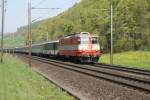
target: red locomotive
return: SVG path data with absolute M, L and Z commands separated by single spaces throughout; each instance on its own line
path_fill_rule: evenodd
M 97 62 L 99 60 L 99 56 L 101 55 L 99 42 L 98 39 L 98 35 L 92 34 L 88 32 L 83 32 L 79 33 L 73 34 L 72 35 L 65 37 L 59 40 L 59 55 L 65 57 L 75 60 L 83 62 Z

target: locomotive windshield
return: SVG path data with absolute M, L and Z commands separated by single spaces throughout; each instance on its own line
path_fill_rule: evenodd
M 89 37 L 82 37 L 80 43 L 83 44 L 88 44 L 90 41 Z M 92 37 L 91 40 L 92 44 L 98 44 L 99 42 L 99 41 L 98 37 Z
M 98 44 L 99 42 L 98 37 L 92 37 L 92 44 Z
M 89 42 L 89 37 L 82 37 L 81 40 L 81 44 L 88 44 Z

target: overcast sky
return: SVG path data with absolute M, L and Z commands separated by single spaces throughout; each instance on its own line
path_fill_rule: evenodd
M 14 32 L 16 31 L 18 27 L 22 26 L 27 25 L 27 17 L 28 13 L 27 15 L 28 0 L 7 0 L 7 4 L 6 7 L 7 9 L 5 19 L 5 33 L 10 32 Z M 79 0 L 31 0 L 32 2 L 32 7 L 39 7 L 43 8 L 41 7 L 48 8 L 62 8 L 59 10 L 32 10 L 32 20 L 37 19 L 35 18 L 40 18 L 40 20 L 43 19 L 50 17 L 56 16 L 58 14 L 64 11 L 75 4 L 75 3 L 81 1 Z M 1 4 L 1 0 L 0 2 Z M 1 13 L 1 9 L 0 11 Z

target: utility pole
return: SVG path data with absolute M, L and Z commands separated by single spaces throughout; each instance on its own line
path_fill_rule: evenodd
M 4 20 L 5 14 L 5 2 L 6 1 L 2 0 L 2 8 L 1 6 L 2 10 L 2 17 L 1 22 L 2 20 L 1 31 L 1 59 L 0 60 L 2 64 L 3 61 L 3 41 L 4 27 L 4 22 L 5 18 Z
M 29 67 L 33 66 L 31 64 L 32 54 L 31 56 L 32 48 L 31 47 L 32 43 L 32 39 L 31 35 L 32 37 L 31 32 L 31 0 L 28 0 L 28 52 L 29 60 L 28 64 L 29 62 Z
M 113 64 L 113 0 L 110 0 L 110 23 L 111 29 L 110 27 L 111 37 L 111 44 L 110 57 L 110 64 Z
M 46 32 L 46 41 L 50 40 L 49 39 L 48 34 L 50 33 Z
M 33 66 L 32 65 L 32 61 L 31 63 L 32 58 L 32 54 L 31 56 L 32 50 L 32 46 L 31 48 L 32 44 L 32 37 L 31 28 L 32 22 L 36 21 L 38 19 L 36 19 L 32 21 L 31 16 L 32 15 L 31 12 L 32 9 L 45 9 L 43 10 L 48 9 L 55 9 L 53 10 L 57 9 L 61 9 L 59 8 L 36 8 L 31 6 L 31 0 L 28 0 L 28 48 L 29 62 L 29 67 Z
M 15 33 L 12 33 L 12 36 L 13 44 L 15 44 L 14 37 Z M 13 45 L 12 49 L 13 47 L 13 55 L 14 53 L 15 46 Z

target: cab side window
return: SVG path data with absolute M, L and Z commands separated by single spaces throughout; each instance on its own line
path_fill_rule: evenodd
M 99 40 L 98 42 L 98 37 L 92 37 L 92 44 L 98 44 Z

